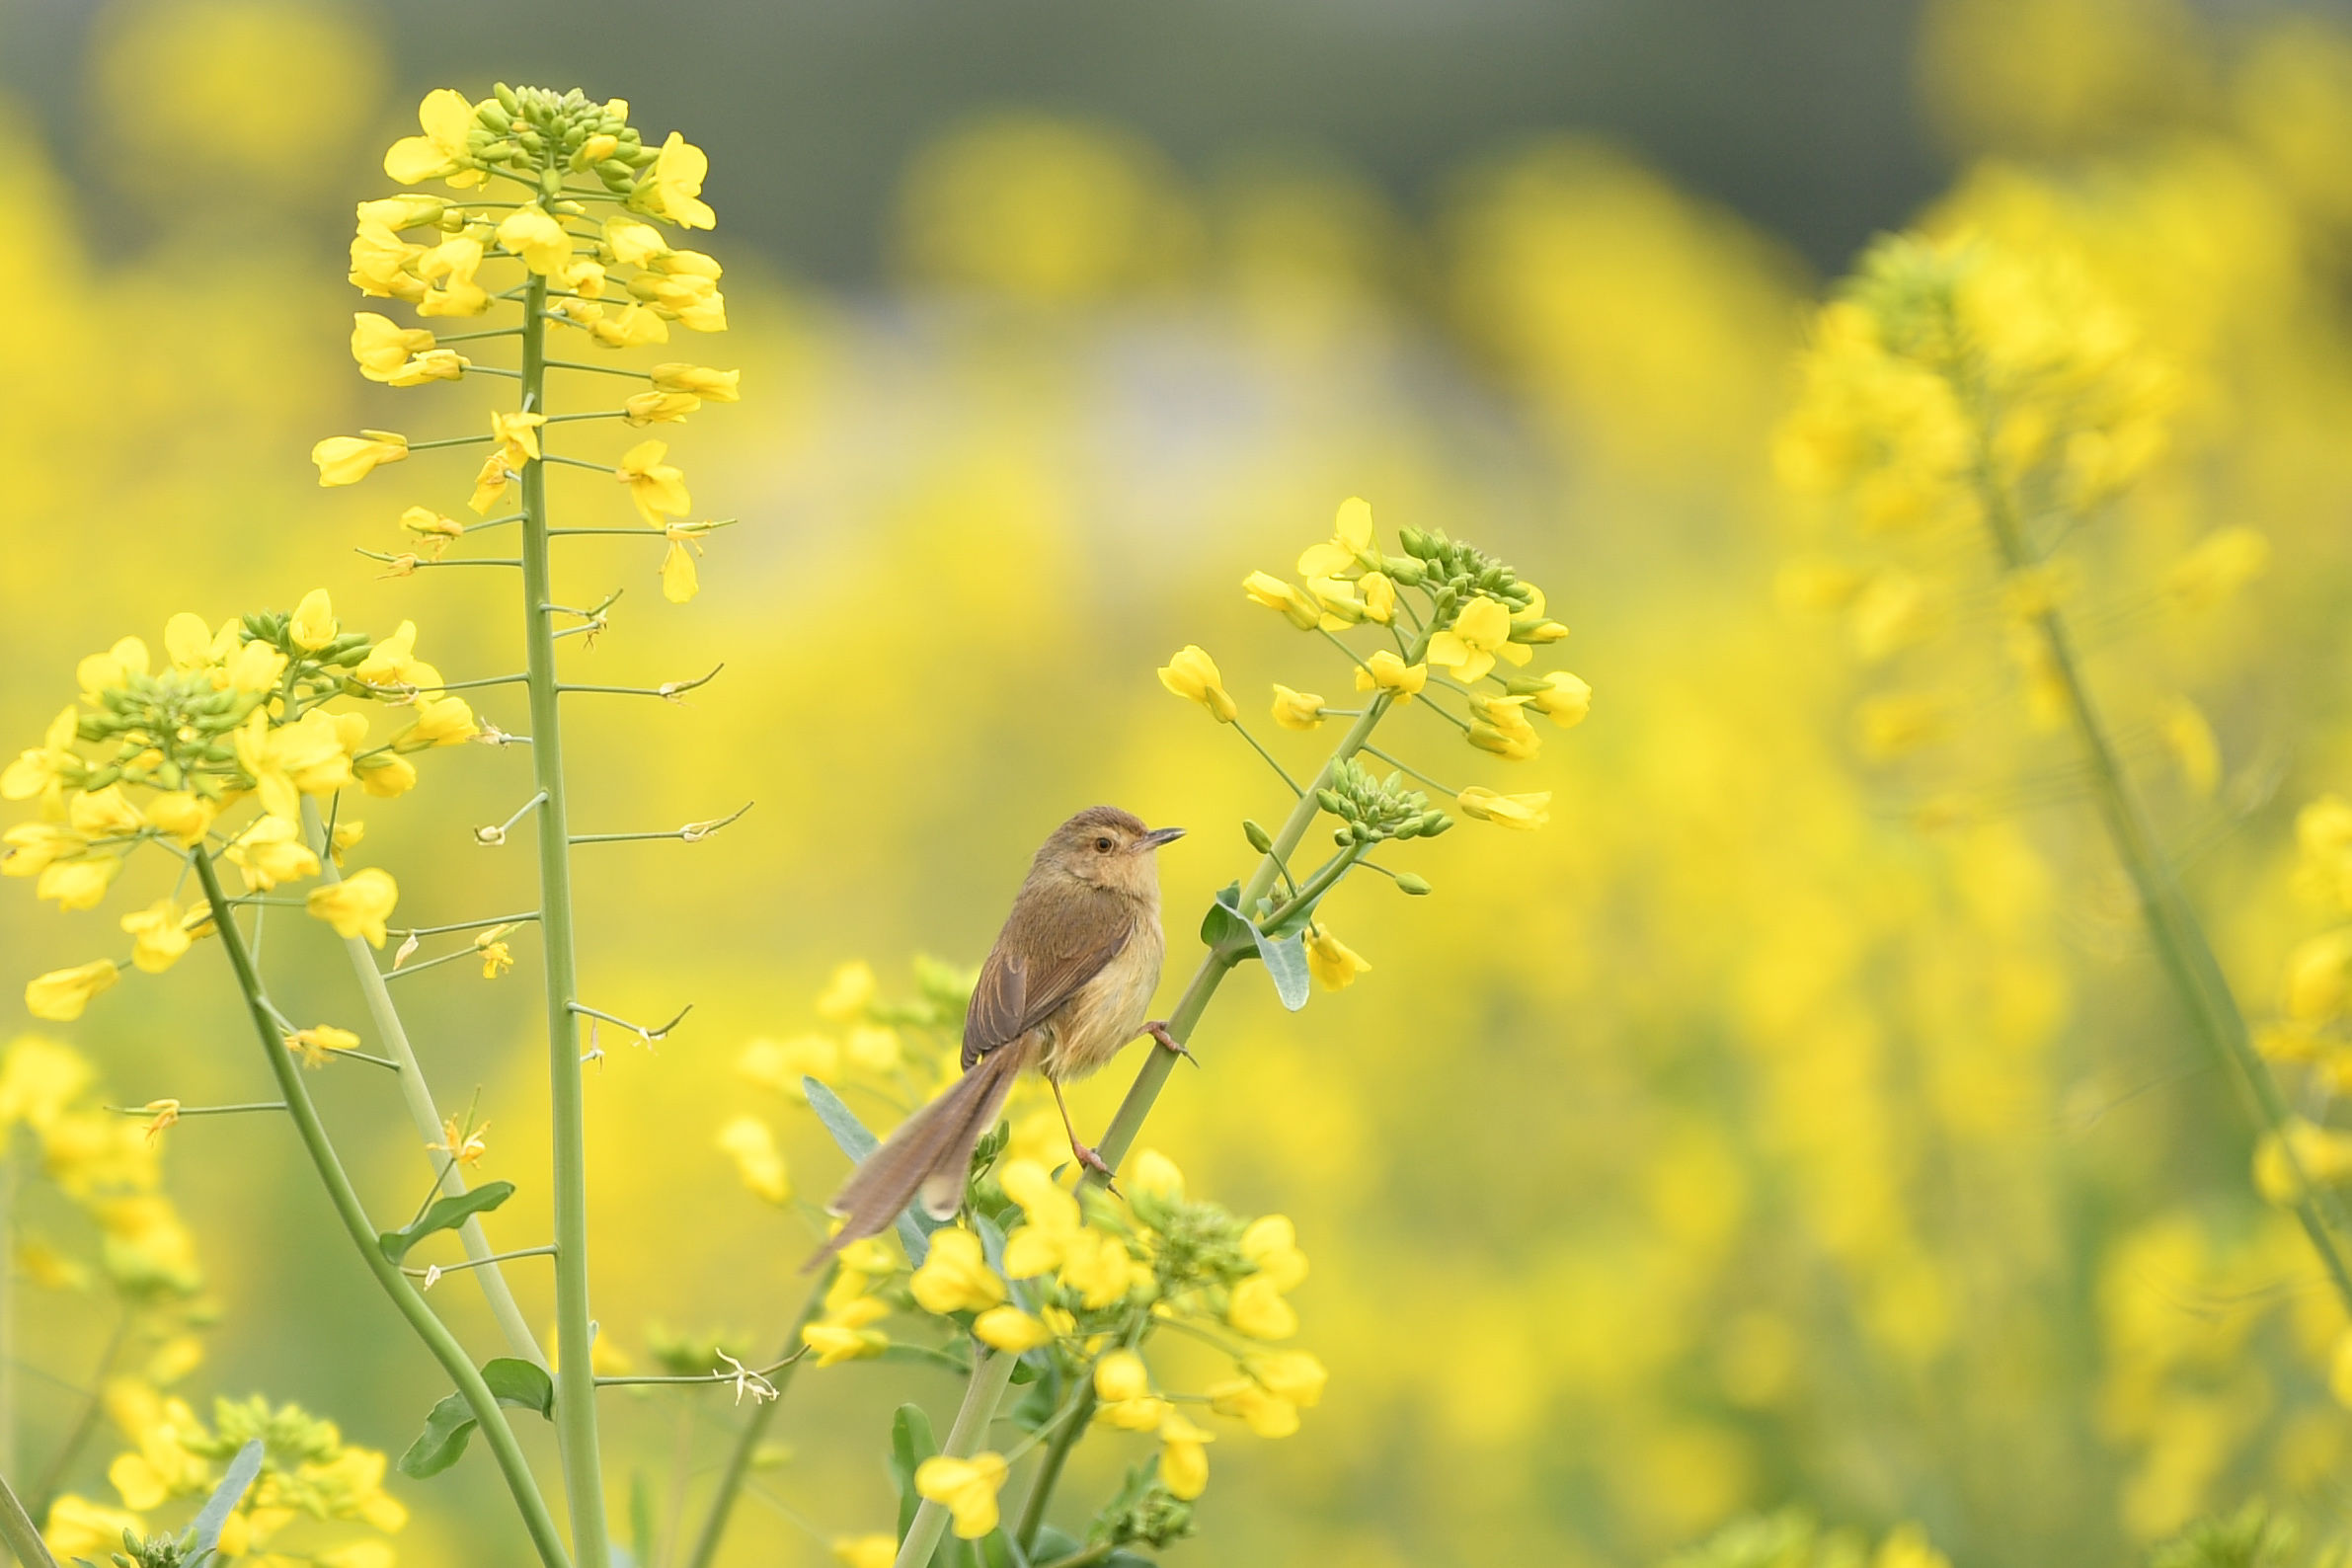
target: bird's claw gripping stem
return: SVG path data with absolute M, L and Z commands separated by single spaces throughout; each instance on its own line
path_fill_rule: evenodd
M 1200 1063 L 1185 1045 L 1174 1038 L 1166 1021 L 1154 1020 L 1143 1025 L 1143 1032 L 1151 1037 L 1163 1049 L 1199 1067 Z

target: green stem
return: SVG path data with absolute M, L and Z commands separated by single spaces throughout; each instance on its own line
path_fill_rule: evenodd
M 1083 1387 L 1074 1412 L 1053 1438 L 1026 1498 L 1016 1531 L 1017 1541 L 1024 1555 L 1029 1552 L 1044 1522 L 1049 1503 L 1070 1452 L 1089 1426 L 1097 1400 L 1090 1378 Z
M 19 1499 L 4 1477 L 0 1474 L 0 1540 L 5 1542 L 22 1568 L 59 1568 Z
M 526 461 L 521 476 L 523 604 L 535 781 L 545 798 L 536 816 L 551 1098 L 558 1368 L 555 1417 L 561 1444 L 574 1544 L 581 1568 L 609 1568 L 610 1555 L 602 1488 L 591 1350 L 582 1069 L 573 1004 L 577 993 L 574 912 L 570 878 L 568 801 L 562 747 L 552 603 L 544 461 Z M 535 274 L 528 285 L 521 358 L 523 405 L 527 411 L 545 413 L 544 278 Z
M 692 1548 L 682 1560 L 682 1568 L 708 1568 L 717 1555 L 735 1506 L 748 1476 L 754 1454 L 776 1413 L 799 1363 L 793 1361 L 769 1379 L 780 1397 L 757 1405 L 745 1423 L 727 1458 L 718 1485 Z M 823 1312 L 823 1302 L 838 1270 L 837 1260 L 818 1281 L 779 1353 L 779 1360 L 800 1348 L 802 1331 Z
M 193 858 L 220 940 L 231 964 L 268 1061 L 302 1141 L 344 1226 L 379 1286 L 449 1377 L 477 1423 L 546 1568 L 570 1568 L 564 1545 L 503 1409 L 464 1349 L 382 1249 L 375 1230 L 333 1146 L 291 1053 L 283 1046 L 253 960 L 234 921 L 211 857 L 198 853 Z
M 965 1397 L 940 1451 L 947 1456 L 968 1457 L 978 1450 L 1020 1360 L 1019 1355 L 1003 1352 L 985 1352 L 976 1364 Z M 949 1522 L 946 1507 L 926 1499 L 919 1506 L 895 1560 L 894 1568 L 919 1568 L 929 1563 Z
M 346 939 L 347 954 L 377 1034 L 398 1066 L 401 1094 L 416 1131 L 428 1146 L 442 1138 L 441 1117 L 372 950 L 362 937 Z M 508 1286 L 478 1216 L 469 1216 L 459 1228 L 460 1239 L 493 1316 L 514 1354 L 544 1369 L 546 1358 Z M 330 849 L 315 800 L 302 800 L 305 833 L 319 848 L 322 882 L 331 885 L 344 880 Z M 441 1160 L 437 1191 L 454 1196 L 467 1188 L 454 1160 Z
M 2336 1239 L 2344 1220 L 2338 1205 L 2320 1200 L 2288 1134 L 2292 1119 L 2284 1094 L 2253 1045 L 2241 1011 L 2204 929 L 2161 849 L 2144 807 L 2133 790 L 2079 670 L 2064 617 L 2053 607 L 2033 617 L 2088 761 L 2092 798 L 2137 896 L 2157 957 L 2195 1031 L 2213 1054 L 2230 1064 L 2259 1126 L 2274 1139 L 2296 1189 L 2295 1213 L 2342 1300 L 2352 1308 L 2352 1272 Z M 1974 477 L 2004 567 L 2015 572 L 2035 565 L 2009 495 L 1983 459 Z

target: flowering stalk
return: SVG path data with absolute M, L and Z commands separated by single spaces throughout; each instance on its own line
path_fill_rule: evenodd
M 755 1453 L 782 1401 L 799 1362 L 788 1362 L 769 1377 L 777 1397 L 754 1402 L 754 1409 L 739 1433 L 726 1461 L 717 1488 L 695 1539 L 683 1562 L 685 1568 L 709 1568 L 720 1547 L 735 1504 L 749 1473 Z M 783 1353 L 787 1355 L 802 1344 L 802 1331 L 819 1317 L 838 1272 L 837 1265 L 826 1268 L 810 1294 L 802 1311 L 787 1335 Z
M 1395 705 L 1431 691 L 1430 666 L 1449 667 L 1455 678 L 1438 685 L 1467 698 L 1467 720 L 1440 710 L 1473 746 L 1513 761 L 1530 758 L 1541 745 L 1521 709 L 1531 706 L 1570 727 L 1585 717 L 1591 690 L 1572 674 L 1514 679 L 1497 671 L 1498 659 L 1524 666 L 1536 646 L 1565 637 L 1567 629 L 1543 617 L 1543 596 L 1500 562 L 1440 535 L 1405 531 L 1405 557 L 1391 559 L 1375 547 L 1370 507 L 1355 499 L 1341 506 L 1333 537 L 1298 558 L 1304 588 L 1256 573 L 1243 586 L 1251 599 L 1283 613 L 1298 630 L 1328 634 L 1372 622 L 1395 642 L 1365 659 L 1334 638 L 1356 666 L 1355 684 L 1371 695 L 1275 835 L 1247 829 L 1263 853 L 1247 882 L 1221 898 L 1209 916 L 1210 948 L 1164 1026 L 1163 1049 L 1149 1053 L 1098 1147 L 1104 1168 L 1115 1170 L 1131 1150 L 1160 1090 L 1228 973 L 1247 956 L 1282 962 L 1298 987 L 1312 968 L 1331 985 L 1344 984 L 1367 965 L 1326 934 L 1313 961 L 1300 934 L 1322 902 L 1375 843 L 1442 833 L 1453 821 L 1392 777 L 1383 784 L 1365 774 L 1356 759 Z M 1003 1471 L 1005 1456 L 976 1453 L 1009 1385 L 1019 1352 L 1000 1347 L 979 1357 L 937 1464 Z M 1163 684 L 1231 727 L 1295 790 L 1278 762 L 1238 725 L 1238 708 L 1207 654 L 1188 646 L 1159 673 Z M 1091 1412 L 1092 1392 L 1079 1392 L 1070 1423 L 1053 1436 L 1016 1529 L 1023 1545 L 1035 1539 L 1070 1448 Z M 896 1556 L 897 1568 L 927 1564 L 950 1520 L 944 1485 L 926 1492 Z M 1455 799 L 1463 813 L 1515 828 L 1540 825 L 1549 796 L 1507 796 L 1465 789 Z M 1303 881 L 1291 878 L 1289 861 L 1321 812 L 1337 817 L 1339 853 Z M 1274 716 L 1287 729 L 1312 729 L 1324 721 L 1322 698 L 1276 686 Z M 1205 1437 L 1171 1421 L 1162 1440 L 1196 1453 Z M 1171 1494 L 1189 1500 L 1206 1478 L 1205 1460 L 1192 1459 L 1185 1491 Z M 1425 595 L 1426 617 L 1400 601 L 1399 585 Z M 1417 876 L 1398 876 L 1400 891 L 1426 894 L 1429 885 Z M 1108 1183 L 1099 1168 L 1081 1176 L 1081 1191 Z M 1286 1005 L 1303 1005 L 1301 989 L 1285 989 Z M 1273 902 L 1278 879 L 1290 885 L 1287 902 Z M 1415 633 L 1408 639 L 1395 619 L 1410 614 Z
M 2148 815 L 2133 790 L 2081 675 L 2063 613 L 2054 603 L 2030 618 L 2088 764 L 2092 796 L 2105 830 L 2131 881 L 2158 960 L 2194 1030 L 2212 1054 L 2229 1064 L 2250 1111 L 2292 1179 L 2295 1213 L 2342 1300 L 2352 1308 L 2352 1272 L 2338 1239 L 2343 1217 L 2333 1202 L 2323 1203 L 2292 1136 L 2293 1119 L 2276 1079 L 2253 1046 L 2247 1024 L 2197 914 L 2160 848 Z M 2035 566 L 2011 498 L 1993 470 L 1990 459 L 1980 454 L 1974 477 L 1990 530 L 2004 566 L 2014 573 Z
M 190 857 L 268 1061 L 298 1134 L 346 1230 L 380 1287 L 451 1379 L 484 1436 L 545 1568 L 568 1568 L 571 1560 L 501 1405 L 468 1355 L 379 1244 L 377 1232 L 337 1154 L 303 1081 L 301 1067 L 283 1042 L 275 1011 L 268 998 L 210 855 L 199 846 Z
M 0 1474 L 0 1543 L 4 1541 L 23 1568 L 59 1568 L 28 1514 L 23 1504 L 4 1476 Z

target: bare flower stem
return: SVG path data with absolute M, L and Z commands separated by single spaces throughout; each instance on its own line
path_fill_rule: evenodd
M 523 517 L 520 549 L 534 779 L 544 799 L 536 815 L 550 1077 L 558 1365 L 555 1405 L 574 1544 L 580 1568 L 610 1568 L 610 1554 L 600 1462 L 591 1338 L 582 1072 L 574 1007 L 578 991 L 567 803 L 550 576 L 545 462 L 526 460 L 520 479 Z M 545 414 L 545 277 L 533 274 L 525 292 L 521 358 L 523 409 Z
M 749 1474 L 752 1459 L 789 1387 L 799 1362 L 787 1360 L 769 1379 L 780 1397 L 758 1404 L 745 1422 L 728 1456 L 717 1488 L 691 1548 L 681 1561 L 682 1568 L 710 1568 L 720 1547 L 736 1502 Z M 817 1281 L 779 1352 L 779 1360 L 792 1355 L 801 1345 L 801 1331 L 819 1316 L 839 1268 L 837 1259 Z

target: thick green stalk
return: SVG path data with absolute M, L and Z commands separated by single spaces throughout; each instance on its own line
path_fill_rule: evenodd
M 0 1473 L 0 1541 L 4 1541 L 22 1568 L 59 1568 L 14 1490 Z
M 1073 1412 L 1051 1440 L 1023 1507 L 1016 1530 L 1016 1539 L 1024 1555 L 1029 1553 L 1044 1523 L 1046 1511 L 1070 1452 L 1088 1428 L 1097 1405 L 1097 1398 L 1090 1379 L 1081 1390 Z
M 398 1065 L 400 1090 L 414 1127 L 429 1146 L 443 1138 L 441 1118 L 370 946 L 360 936 L 345 939 L 346 950 L 378 1036 Z M 460 1238 L 488 1306 L 514 1354 L 543 1368 L 547 1365 L 543 1351 L 521 1313 L 499 1265 L 483 1261 L 494 1255 L 478 1215 L 468 1217 L 460 1228 Z M 302 805 L 307 835 L 319 848 L 322 882 L 331 885 L 343 880 L 314 803 L 306 798 Z M 466 1182 L 455 1160 L 433 1160 L 438 1176 L 438 1191 L 452 1195 L 466 1191 Z
M 582 1568 L 609 1568 L 610 1553 L 601 1475 L 591 1350 L 582 1069 L 574 1005 L 578 999 L 566 784 L 562 752 L 544 462 L 532 459 L 523 465 L 521 565 L 532 754 L 536 786 L 545 795 L 536 814 L 550 1077 L 557 1327 L 556 1410 L 575 1551 Z M 534 274 L 525 292 L 521 362 L 523 409 L 544 414 L 546 279 Z
M 2226 976 L 2127 776 L 2079 670 L 2065 620 L 2051 607 L 2033 617 L 2087 759 L 2096 809 L 2139 900 L 2156 956 L 2196 1033 L 2216 1056 L 2231 1065 L 2257 1123 L 2276 1142 L 2298 1194 L 2294 1210 L 2341 1298 L 2352 1308 L 2352 1275 L 2337 1238 L 2341 1217 L 2320 1202 L 2288 1134 L 2292 1119 L 2285 1097 L 2256 1050 Z M 2012 572 L 2035 566 L 2008 495 L 1987 464 L 1980 464 L 1976 484 L 2002 562 Z
M 1273 889 L 1281 867 L 1300 843 L 1319 811 L 1314 791 L 1327 785 L 1335 768 L 1361 750 L 1394 700 L 1385 692 L 1376 695 L 1348 731 L 1296 804 L 1239 896 L 1245 915 Z M 1129 1152 L 1177 1058 L 1166 1049 L 1151 1049 L 1096 1150 L 1106 1167 L 1115 1170 Z M 984 1357 L 976 1367 L 942 1454 L 968 1458 L 974 1448 L 957 1446 L 962 1433 L 970 1444 L 985 1431 L 1009 1382 L 1013 1356 Z M 1240 957 L 1218 949 L 1207 954 L 1167 1021 L 1171 1038 L 1187 1046 L 1212 997 Z M 898 1557 L 895 1568 L 916 1568 L 926 1563 L 947 1523 L 946 1509 L 927 1500 L 920 1505 Z M 1041 1519 L 1060 1464 L 1050 1457 L 1025 1506 L 1023 1529 L 1034 1529 L 1032 1511 Z M 1406 663 L 1417 664 L 1425 657 L 1429 637 L 1425 634 L 1415 642 Z M 1082 1181 L 1100 1183 L 1106 1179 L 1090 1169 Z
M 297 1132 L 345 1228 L 377 1283 L 453 1382 L 478 1425 L 546 1568 L 570 1568 L 564 1545 L 505 1413 L 467 1353 L 379 1245 L 378 1234 L 331 1142 L 293 1055 L 282 1042 L 255 965 L 236 924 L 210 856 L 200 849 L 192 857 L 217 931 L 244 997 L 267 1059 Z
M 683 1562 L 683 1568 L 707 1568 L 715 1558 L 757 1449 L 775 1414 L 800 1363 L 794 1361 L 769 1377 L 779 1398 L 756 1403 L 730 1452 L 701 1529 Z M 801 1346 L 801 1331 L 823 1312 L 823 1302 L 838 1270 L 837 1260 L 818 1281 L 776 1359 L 781 1360 Z

